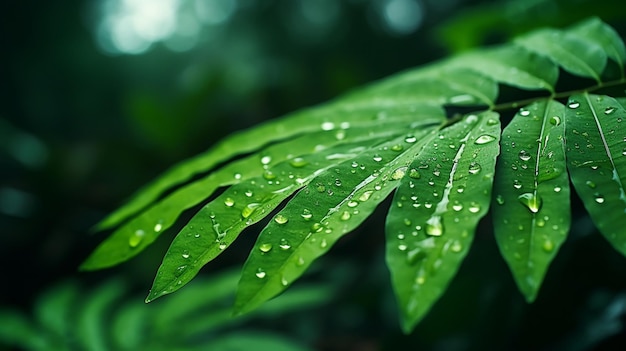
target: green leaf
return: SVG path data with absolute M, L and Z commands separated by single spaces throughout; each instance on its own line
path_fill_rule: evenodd
M 395 195 L 386 222 L 387 243 L 386 258 L 400 309 L 403 329 L 408 333 L 438 299 L 456 273 L 471 244 L 477 222 L 487 213 L 490 201 L 491 183 L 499 147 L 500 126 L 497 113 L 484 112 L 478 115 L 468 115 L 461 121 L 430 137 L 422 151 L 416 156 Z
M 509 266 L 517 284 L 527 301 L 532 302 L 535 298 L 549 265 L 556 255 L 568 232 L 570 224 L 570 196 L 568 176 L 566 169 L 564 150 L 564 117 L 565 107 L 560 103 L 549 100 L 543 100 L 520 110 L 502 133 L 502 151 L 497 165 L 493 191 L 494 197 L 493 220 L 496 239 L 503 257 Z
M 619 102 L 609 96 L 585 94 L 571 96 L 565 116 L 566 130 L 566 152 L 567 166 L 571 176 L 572 183 L 598 229 L 616 250 L 626 256 L 626 232 L 623 227 L 626 222 L 626 197 L 624 184 L 626 184 L 626 127 L 622 126 L 626 123 L 626 110 Z
M 49 349 L 49 342 L 31 322 L 27 317 L 20 312 L 10 309 L 0 309 L 0 346 L 13 346 L 29 350 L 44 350 Z
M 262 175 L 272 165 L 288 160 L 292 163 L 297 163 L 299 159 L 293 155 L 305 155 L 322 146 L 327 148 L 351 142 L 365 142 L 373 138 L 396 134 L 406 128 L 408 123 L 406 115 L 401 113 L 401 109 L 395 109 L 395 114 L 387 121 L 389 128 L 372 132 L 371 121 L 358 123 L 361 127 L 346 129 L 331 129 L 304 135 L 292 140 L 266 148 L 263 152 L 231 163 L 211 174 L 178 190 L 154 205 L 141 214 L 120 227 L 95 250 L 81 266 L 82 270 L 91 270 L 112 266 L 129 259 L 138 254 L 157 239 L 167 228 L 171 227 L 182 212 L 200 203 L 213 193 L 217 188 L 245 181 Z
M 572 74 L 595 79 L 597 82 L 601 82 L 600 76 L 606 64 L 607 55 L 603 48 L 594 41 L 588 40 L 571 32 L 566 32 L 553 29 L 542 29 L 523 36 L 515 40 L 515 43 L 520 45 L 529 50 L 545 56 L 551 59 L 554 63 L 559 65 Z
M 604 23 L 596 16 L 576 25 L 572 28 L 572 32 L 583 38 L 601 45 L 607 56 L 617 63 L 622 77 L 624 77 L 624 64 L 626 61 L 626 48 L 618 33 L 611 27 Z
M 404 177 L 413 156 L 421 147 L 428 129 L 423 128 L 410 135 L 402 136 L 372 147 L 322 173 L 296 195 L 283 210 L 279 212 L 261 233 L 244 266 L 235 303 L 235 314 L 248 312 L 283 291 L 304 272 L 316 258 L 327 252 L 337 240 L 363 222 L 398 184 L 400 179 Z
M 558 67 L 549 60 L 537 54 L 512 45 L 486 50 L 476 51 L 458 56 L 448 61 L 444 61 L 444 65 L 448 66 L 473 70 L 498 82 L 525 89 L 536 90 L 542 89 L 553 92 L 558 78 Z

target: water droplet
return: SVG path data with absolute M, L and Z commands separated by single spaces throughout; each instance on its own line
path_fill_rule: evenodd
M 303 167 L 309 163 L 301 157 L 296 157 L 290 161 L 290 165 L 295 168 L 299 168 Z
M 415 136 L 411 135 L 407 135 L 405 139 L 405 142 L 410 143 L 415 143 L 417 139 Z
M 456 199 L 452 206 L 452 209 L 457 212 L 462 210 L 463 209 L 463 205 L 457 200 Z
M 337 140 L 341 140 L 345 139 L 346 135 L 346 132 L 343 130 L 339 130 L 335 133 L 335 137 Z
M 404 251 L 408 248 L 406 244 L 400 244 L 399 243 L 398 248 L 400 251 Z
M 339 187 L 343 184 L 342 183 L 340 179 L 336 179 L 335 182 L 335 186 Z
M 450 250 L 453 252 L 457 253 L 462 251 L 463 247 L 461 243 L 459 241 L 455 240 L 450 247 Z
M 479 163 L 475 162 L 471 162 L 469 166 L 468 172 L 471 174 L 476 174 L 480 172 L 482 168 Z
M 520 108 L 519 114 L 524 117 L 526 117 L 530 115 L 532 113 L 528 110 L 523 108 L 521 110 Z
M 502 205 L 506 202 L 505 201 L 502 195 L 498 195 L 497 194 L 496 199 L 497 204 Z
M 418 170 L 414 168 L 412 168 L 409 172 L 409 177 L 415 179 L 419 179 L 421 176 Z
M 393 151 L 401 151 L 403 150 L 403 146 L 400 144 L 397 144 L 393 145 L 390 149 Z
M 326 131 L 331 130 L 335 128 L 335 124 L 332 122 L 325 122 L 321 124 L 321 129 Z
M 222 250 L 226 249 L 227 245 L 226 243 L 222 242 L 220 242 L 218 247 L 219 247 L 220 250 Z
M 288 218 L 286 216 L 279 214 L 275 216 L 274 221 L 279 224 L 284 224 L 288 222 Z
M 224 200 L 224 204 L 228 207 L 230 207 L 234 206 L 235 202 L 235 200 L 229 197 L 228 197 Z
M 615 112 L 616 108 L 614 107 L 606 107 L 604 111 L 604 114 L 609 115 Z
M 375 162 L 379 162 L 382 161 L 383 157 L 378 154 L 375 154 L 373 157 L 373 159 Z
M 255 272 L 256 277 L 260 278 L 261 279 L 265 278 L 266 277 L 266 273 L 263 269 L 259 268 L 258 267 L 256 274 Z
M 320 243 L 320 247 L 322 248 L 326 248 L 328 244 L 326 240 L 327 239 L 322 239 Z
M 291 248 L 291 246 L 285 238 L 281 239 L 279 243 L 279 247 L 283 250 L 287 250 Z
M 140 229 L 138 230 L 136 230 L 129 238 L 129 246 L 133 248 L 138 246 L 141 242 L 143 239 L 145 235 L 145 231 Z
M 457 193 L 463 193 L 465 189 L 465 186 L 461 185 L 457 188 Z
M 495 140 L 496 140 L 496 138 L 490 135 L 481 135 L 473 142 L 476 144 L 477 144 L 481 145 L 489 143 Z
M 302 218 L 306 220 L 310 220 L 312 217 L 312 212 L 308 209 L 303 209 L 303 211 L 301 215 Z
M 323 227 L 321 223 L 320 223 L 317 222 L 312 224 L 311 229 L 312 232 L 321 232 L 323 229 Z
M 245 196 L 250 197 L 254 196 L 253 195 L 253 191 L 252 190 L 248 190 L 244 192 Z
M 182 258 L 188 259 L 190 256 L 190 254 L 188 250 L 184 250 L 182 253 Z
M 472 124 L 478 121 L 478 116 L 473 114 L 469 115 L 467 115 L 465 119 L 465 123 L 470 124 Z
M 263 156 L 261 159 L 261 163 L 264 165 L 268 165 L 271 161 L 272 160 L 271 156 Z
M 626 156 L 626 148 L 624 148 L 622 152 L 622 155 L 625 156 Z
M 468 206 L 468 210 L 472 213 L 478 213 L 480 210 L 480 204 L 479 204 L 475 202 L 471 202 L 469 208 Z
M 242 210 L 242 212 L 241 214 L 243 218 L 249 218 L 250 216 L 260 205 L 259 203 L 249 203 L 251 204 L 247 204 Z
M 408 167 L 401 167 L 397 169 L 391 174 L 391 179 L 393 180 L 397 180 L 401 179 L 405 176 L 407 168 Z
M 570 100 L 568 103 L 568 107 L 572 109 L 575 109 L 579 107 L 580 105 L 580 103 L 578 101 L 574 100 Z
M 348 211 L 343 211 L 343 212 L 340 217 L 340 219 L 345 221 L 351 218 L 351 213 Z
M 520 159 L 520 160 L 525 161 L 529 161 L 531 159 L 531 155 L 525 150 L 521 150 L 518 155 Z
M 155 225 L 153 229 L 154 231 L 158 233 L 159 232 L 163 229 L 163 221 L 161 220 L 159 220 Z
M 554 116 L 549 119 L 550 124 L 551 124 L 555 126 L 559 126 L 561 124 L 561 120 L 559 116 Z
M 557 193 L 561 191 L 563 189 L 559 186 L 555 186 L 553 190 L 555 191 L 553 192 L 557 192 Z
M 597 193 L 594 194 L 594 199 L 596 203 L 601 204 L 605 202 L 605 198 L 601 194 Z
M 202 235 L 199 233 L 198 233 L 194 234 L 195 239 L 196 238 L 198 238 Z
M 428 219 L 426 223 L 426 227 L 425 229 L 427 234 L 433 236 L 441 236 L 443 233 L 443 226 L 441 222 L 441 217 L 437 215 L 435 215 Z
M 491 118 L 487 120 L 487 125 L 492 126 L 498 124 L 498 120 Z
M 242 176 L 240 173 L 235 173 L 234 175 L 234 179 L 239 180 L 243 177 Z
M 596 187 L 596 184 L 593 182 L 588 180 L 588 181 L 585 182 L 585 183 L 589 188 L 593 188 L 592 189 Z
M 315 187 L 317 191 L 321 193 L 326 191 L 326 188 L 324 184 L 319 182 L 317 183 L 316 183 Z
M 542 198 L 537 195 L 533 193 L 525 193 L 518 196 L 518 200 L 533 213 L 537 213 L 540 209 L 542 204 Z
M 272 248 L 272 244 L 268 243 L 264 243 L 259 246 L 259 250 L 264 253 L 265 253 L 269 252 Z
M 516 179 L 516 180 L 513 181 L 513 187 L 516 189 L 521 189 L 522 187 L 522 185 L 520 181 Z
M 542 246 L 543 250 L 547 252 L 552 252 L 554 248 L 554 244 L 551 240 L 547 239 L 543 242 Z
M 374 191 L 368 190 L 370 191 L 365 191 L 364 193 L 359 196 L 358 200 L 362 202 L 367 201 L 371 196 L 373 192 Z

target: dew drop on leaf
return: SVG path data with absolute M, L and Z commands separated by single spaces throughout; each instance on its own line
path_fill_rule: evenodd
M 392 152 L 393 151 L 401 151 L 403 150 L 403 146 L 400 144 L 396 144 L 391 147 Z
M 568 107 L 572 109 L 575 109 L 579 107 L 580 105 L 580 103 L 578 101 L 574 100 L 570 100 L 568 103 Z
M 519 189 L 522 188 L 522 185 L 520 181 L 516 179 L 516 180 L 513 181 L 513 186 L 515 189 Z
M 606 115 L 609 115 L 615 112 L 616 108 L 614 107 L 606 107 L 604 111 L 605 116 Z
M 259 246 L 259 250 L 264 253 L 265 253 L 269 252 L 272 248 L 272 244 L 268 243 L 264 243 Z
M 407 245 L 405 244 L 400 244 L 399 243 L 398 248 L 401 251 L 405 251 L 407 249 Z
M 159 232 L 163 229 L 163 223 L 162 225 L 163 221 L 161 220 L 159 220 L 155 225 L 153 229 L 154 231 L 158 233 Z
M 594 199 L 596 203 L 601 204 L 605 202 L 605 198 L 601 194 L 597 193 L 594 194 Z
M 279 243 L 279 247 L 283 250 L 287 250 L 291 248 L 291 246 L 287 240 L 283 238 L 284 239 L 281 239 Z
M 456 240 L 455 240 L 450 247 L 450 249 L 451 251 L 456 253 L 461 252 L 463 248 L 460 242 Z
M 532 113 L 528 110 L 523 108 L 521 110 L 520 108 L 519 114 L 524 117 L 526 117 L 530 115 Z
M 378 162 L 382 161 L 383 157 L 377 154 L 373 156 L 373 160 L 376 162 Z
M 561 191 L 563 189 L 559 186 L 555 186 L 553 190 L 555 191 L 553 192 L 557 192 L 557 193 Z
M 240 173 L 235 173 L 234 175 L 234 179 L 239 180 L 243 177 L 242 176 Z
M 290 161 L 290 165 L 295 168 L 299 168 L 303 167 L 309 163 L 301 157 L 296 157 Z
M 351 213 L 348 211 L 343 211 L 340 217 L 341 220 L 345 221 L 350 219 L 351 217 Z
M 428 235 L 435 236 L 441 236 L 443 233 L 443 226 L 441 222 L 441 217 L 437 215 L 435 215 L 428 219 L 426 223 L 426 227 L 425 230 Z
M 241 214 L 243 218 L 249 218 L 251 215 L 260 205 L 259 203 L 249 203 L 242 209 L 242 213 Z
M 312 217 L 312 212 L 308 209 L 303 209 L 303 211 L 301 215 L 302 218 L 306 220 L 310 220 Z
M 286 216 L 279 214 L 275 216 L 274 221 L 279 224 L 284 224 L 288 222 L 288 218 Z
M 468 172 L 471 174 L 476 174 L 480 172 L 482 168 L 479 163 L 475 162 L 471 162 L 469 166 Z
M 498 205 L 502 205 L 506 202 L 505 201 L 502 195 L 500 195 L 500 194 L 496 196 L 496 201 Z
M 409 172 L 409 177 L 415 179 L 419 179 L 421 176 L 418 170 L 414 168 L 412 168 Z
M 556 116 L 552 116 L 549 121 L 551 125 L 558 126 L 561 124 L 561 120 L 560 117 Z
M 418 139 L 414 136 L 410 134 L 411 135 L 407 135 L 405 139 L 405 142 L 410 143 L 415 143 L 417 140 Z
M 259 268 L 258 268 L 255 274 L 258 278 L 262 279 L 266 277 L 266 273 L 263 269 Z
M 525 161 L 529 161 L 531 159 L 531 155 L 525 150 L 521 150 L 518 155 L 520 159 L 520 160 Z
M 453 210 L 459 212 L 457 211 L 461 211 L 463 209 L 463 205 L 457 200 L 453 203 L 452 208 Z
M 188 250 L 184 250 L 182 253 L 182 257 L 186 259 L 188 259 L 190 256 L 190 254 Z
M 486 134 L 478 137 L 474 142 L 476 144 L 481 145 L 489 143 L 495 140 L 496 138 L 490 135 L 486 135 Z
M 340 179 L 336 179 L 335 182 L 335 186 L 339 187 L 343 184 L 342 183 Z
M 359 196 L 358 200 L 362 202 L 367 201 L 371 196 L 373 192 L 374 191 L 368 190 L 370 191 L 365 191 L 364 193 Z
M 542 247 L 542 249 L 546 252 L 552 252 L 554 249 L 554 244 L 551 240 L 547 239 L 543 242 Z
M 134 232 L 129 238 L 129 246 L 133 248 L 138 246 L 141 242 L 143 239 L 145 235 L 145 231 L 140 229 Z
M 588 180 L 588 181 L 585 182 L 585 183 L 589 188 L 593 188 L 592 189 L 596 187 L 596 184 L 593 182 Z
M 525 193 L 518 196 L 518 200 L 533 213 L 537 213 L 540 209 L 542 204 L 542 198 L 537 195 L 533 193 Z
M 320 247 L 322 248 L 326 248 L 328 244 L 326 240 L 327 239 L 322 239 L 320 243 Z
M 227 197 L 224 201 L 225 206 L 230 207 L 234 206 L 235 202 L 233 198 Z
M 263 156 L 261 159 L 261 163 L 264 165 L 268 165 L 271 161 L 272 160 L 271 156 Z
M 408 167 L 401 167 L 397 169 L 396 169 L 390 176 L 392 180 L 397 180 L 401 179 L 405 176 L 407 168 Z
M 475 202 L 471 202 L 469 207 L 468 208 L 469 212 L 474 213 L 478 213 L 480 210 L 480 206 L 479 204 Z

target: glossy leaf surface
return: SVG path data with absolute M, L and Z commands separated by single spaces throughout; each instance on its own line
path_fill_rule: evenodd
M 497 164 L 494 186 L 494 195 L 493 220 L 496 239 L 501 252 L 509 267 L 520 290 L 528 301 L 534 300 L 548 268 L 566 237 L 570 223 L 570 196 L 568 175 L 566 169 L 564 150 L 564 117 L 565 108 L 562 104 L 549 100 L 543 100 L 520 110 L 502 133 L 502 151 Z

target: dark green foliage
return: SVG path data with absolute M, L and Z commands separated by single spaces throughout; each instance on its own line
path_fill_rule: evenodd
M 327 104 L 307 109 L 234 135 L 206 153 L 176 167 L 138 193 L 133 200 L 101 222 L 98 229 L 118 228 L 84 263 L 82 269 L 96 269 L 115 265 L 138 254 L 168 228 L 184 210 L 194 207 L 210 197 L 220 187 L 228 187 L 200 209 L 175 238 L 160 267 L 147 301 L 179 289 L 192 279 L 203 266 L 222 253 L 245 228 L 273 214 L 272 220 L 262 231 L 242 271 L 234 312 L 249 312 L 289 287 L 315 259 L 327 252 L 337 240 L 363 222 L 384 199 L 395 193 L 387 218 L 387 260 L 405 332 L 410 332 L 446 289 L 469 250 L 477 223 L 492 208 L 497 244 L 526 300 L 534 301 L 545 274 L 570 229 L 569 186 L 571 182 L 600 231 L 620 253 L 626 253 L 626 211 L 626 135 L 623 128 L 626 49 L 614 30 L 594 17 L 565 30 L 543 29 L 516 38 L 511 44 L 469 52 L 394 76 Z M 585 88 L 570 88 L 558 78 L 564 72 L 584 80 Z M 470 113 L 446 119 L 445 108 L 470 108 Z M 520 95 L 503 98 L 498 93 L 505 88 Z M 510 109 L 520 110 L 508 122 Z M 204 177 L 188 182 L 199 173 Z

